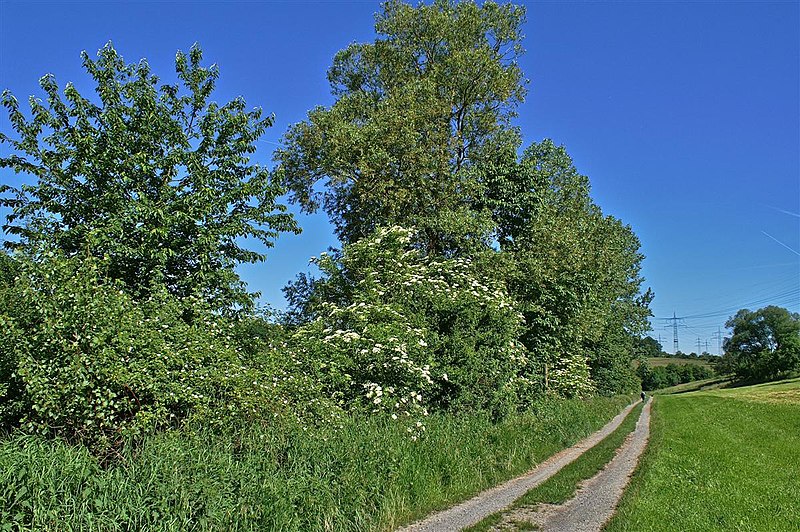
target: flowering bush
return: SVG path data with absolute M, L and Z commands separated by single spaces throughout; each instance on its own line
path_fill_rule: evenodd
M 337 255 L 324 254 L 311 260 L 322 270 L 323 277 L 310 284 L 301 303 L 306 322 L 294 332 L 293 344 L 324 385 L 327 394 L 346 407 L 358 406 L 408 421 L 411 432 L 423 428 L 416 423 L 432 408 L 449 410 L 484 409 L 499 415 L 517 406 L 529 369 L 525 348 L 517 340 L 522 322 L 502 286 L 478 279 L 472 263 L 465 259 L 433 259 L 425 257 L 412 246 L 413 231 L 399 227 L 381 228 L 371 236 L 345 246 Z
M 555 360 L 549 373 L 548 388 L 549 391 L 563 397 L 586 397 L 596 392 L 594 383 L 591 378 L 590 371 L 586 356 L 576 353 L 570 353 L 559 357 Z

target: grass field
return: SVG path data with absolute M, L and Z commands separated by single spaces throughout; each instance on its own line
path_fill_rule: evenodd
M 800 378 L 771 384 L 659 396 L 653 405 L 650 444 L 614 518 L 605 531 L 800 531 L 800 392 Z

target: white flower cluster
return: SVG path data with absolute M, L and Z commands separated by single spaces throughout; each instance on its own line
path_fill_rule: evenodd
M 352 330 L 325 328 L 322 341 L 330 352 L 338 352 L 337 360 L 351 361 L 354 372 L 367 382 L 359 382 L 364 391 L 364 396 L 372 411 L 387 413 L 394 419 L 416 417 L 426 414 L 423 404 L 423 393 L 433 382 L 430 365 L 422 362 L 427 358 L 425 331 L 409 325 L 400 312 L 384 304 L 354 304 L 342 309 L 337 309 L 328 316 L 349 324 Z
M 591 395 L 595 391 L 595 387 L 591 378 L 588 362 L 585 356 L 578 354 L 568 354 L 559 356 L 553 368 L 549 373 L 550 377 L 550 389 L 560 395 L 570 397 L 583 397 Z
M 419 437 L 425 429 L 422 420 L 427 413 L 426 397 L 429 390 L 449 379 L 445 369 L 437 367 L 436 350 L 442 339 L 429 328 L 429 312 L 458 312 L 469 309 L 507 324 L 506 337 L 516 337 L 516 327 L 522 326 L 523 320 L 503 286 L 491 280 L 476 279 L 474 265 L 467 259 L 430 260 L 412 247 L 413 231 L 399 227 L 380 228 L 374 236 L 348 245 L 337 259 L 324 255 L 315 261 L 327 276 L 325 280 L 333 289 L 348 294 L 349 303 L 344 305 L 329 301 L 320 303 L 316 308 L 317 317 L 302 334 L 317 337 L 322 344 L 318 350 L 332 364 L 341 366 L 338 371 L 352 376 L 351 394 L 360 388 L 362 401 L 370 410 L 404 422 L 413 438 Z M 527 363 L 527 352 L 519 341 L 504 340 L 493 349 L 496 356 L 522 369 Z
M 342 341 L 346 343 L 351 343 L 349 342 L 360 340 L 361 336 L 357 332 L 351 331 L 347 331 L 340 329 L 334 331 L 330 328 L 326 328 L 323 332 L 324 332 L 328 335 L 322 339 L 325 343 L 337 341 Z

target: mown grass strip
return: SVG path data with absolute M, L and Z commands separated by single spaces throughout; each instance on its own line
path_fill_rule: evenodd
M 541 503 L 560 504 L 572 498 L 575 494 L 580 483 L 596 475 L 614 456 L 617 450 L 635 427 L 643 406 L 641 403 L 631 411 L 619 427 L 599 443 L 587 451 L 579 458 L 565 467 L 555 475 L 523 496 L 512 505 L 511 510 L 525 506 L 534 506 Z M 471 532 L 485 532 L 501 522 L 508 510 L 491 515 L 467 530 Z M 526 526 L 521 522 L 519 526 Z
M 719 388 L 730 384 L 731 380 L 731 376 L 723 376 L 707 379 L 699 380 L 673 386 L 656 390 L 650 393 L 655 395 L 678 394 L 707 389 Z
M 309 428 L 275 425 L 226 435 L 167 433 L 150 438 L 122 465 L 103 470 L 89 454 L 79 448 L 35 437 L 0 438 L 0 523 L 14 523 L 13 530 L 245 530 L 318 531 L 389 530 L 457 502 L 526 471 L 540 461 L 601 427 L 631 401 L 628 397 L 549 401 L 535 405 L 532 411 L 495 423 L 480 415 L 434 416 L 427 420 L 426 435 L 413 442 L 402 428 L 388 420 L 365 418 L 345 420 L 340 427 Z
M 800 404 L 776 403 L 743 400 L 749 390 L 738 387 L 727 397 L 720 391 L 658 397 L 652 410 L 650 443 L 614 517 L 605 529 L 609 532 L 636 531 L 661 531 L 800 530 L 800 426 Z M 750 393 L 769 392 L 777 387 L 764 387 L 759 389 L 750 389 Z

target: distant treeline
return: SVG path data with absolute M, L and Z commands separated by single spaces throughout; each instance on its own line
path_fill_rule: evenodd
M 719 357 L 706 352 L 699 354 L 695 352 L 685 353 L 679 350 L 674 354 L 664 351 L 661 343 L 649 336 L 645 336 L 635 342 L 635 349 L 638 357 L 654 358 L 658 357 L 665 358 L 669 358 L 698 360 L 702 360 L 713 363 L 719 360 Z
M 710 363 L 714 363 L 719 361 L 720 357 L 706 352 L 698 355 L 697 353 L 693 352 L 687 354 L 680 351 L 676 352 L 678 353 L 672 354 L 664 352 L 655 356 L 666 358 L 672 358 L 684 360 L 699 360 L 706 361 Z
M 661 344 L 651 337 L 647 336 L 635 342 L 635 348 L 639 363 L 637 370 L 637 374 L 641 380 L 643 390 L 650 391 L 698 380 L 710 378 L 715 375 L 715 371 L 703 361 L 713 366 L 720 358 L 706 353 L 699 355 L 695 353 L 686 354 L 679 351 L 673 355 L 663 351 Z M 681 363 L 669 363 L 665 365 L 656 365 L 654 359 L 673 359 Z
M 651 367 L 648 363 L 642 362 L 638 368 L 637 373 L 641 379 L 643 390 L 650 391 L 713 377 L 715 373 L 711 368 L 697 364 L 677 364 L 671 363 L 664 366 Z

